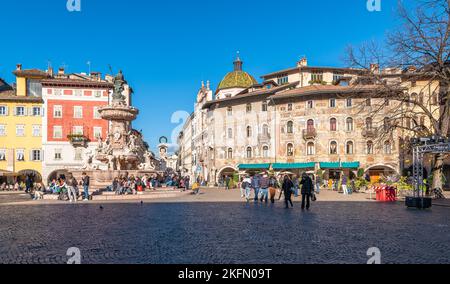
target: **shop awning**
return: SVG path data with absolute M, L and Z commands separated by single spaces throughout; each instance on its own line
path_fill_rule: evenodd
M 238 166 L 239 170 L 268 170 L 270 168 L 270 164 L 242 164 Z
M 321 162 L 320 164 L 320 168 L 323 169 L 358 169 L 360 166 L 360 162 L 341 162 L 343 163 L 335 162 Z
M 273 164 L 273 169 L 276 170 L 281 170 L 300 169 L 314 169 L 316 164 L 317 163 L 312 162 L 310 163 L 279 163 Z
M 360 162 L 343 162 L 342 164 L 342 168 L 347 169 L 356 169 L 360 168 Z

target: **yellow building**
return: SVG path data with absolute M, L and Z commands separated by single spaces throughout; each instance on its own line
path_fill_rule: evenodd
M 22 179 L 29 174 L 35 175 L 35 181 L 40 181 L 42 176 L 42 162 L 43 158 L 42 145 L 42 121 L 44 114 L 42 95 L 42 88 L 39 80 L 47 77 L 47 73 L 39 70 L 23 70 L 19 64 L 14 74 L 16 75 L 16 87 L 13 88 L 0 79 L 0 180 L 10 180 L 14 177 L 18 177 Z

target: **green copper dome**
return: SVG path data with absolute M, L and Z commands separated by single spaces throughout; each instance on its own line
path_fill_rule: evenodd
M 238 56 L 236 60 L 234 62 L 234 71 L 227 74 L 224 78 L 220 83 L 218 87 L 218 91 L 223 89 L 234 88 L 247 88 L 253 85 L 258 83 L 255 78 L 246 72 L 243 71 L 242 68 L 243 63 Z

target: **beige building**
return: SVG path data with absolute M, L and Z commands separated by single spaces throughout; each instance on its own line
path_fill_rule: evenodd
M 216 183 L 225 175 L 266 170 L 295 172 L 324 170 L 326 179 L 337 178 L 343 171 L 347 174 L 354 173 L 361 168 L 375 181 L 384 175 L 401 174 L 404 168 L 408 166 L 408 157 L 402 150 L 400 137 L 407 137 L 405 131 L 396 130 L 386 135 L 381 134 L 384 127 L 389 127 L 391 112 L 405 105 L 397 102 L 387 102 L 385 98 L 367 99 L 368 92 L 373 93 L 376 86 L 360 83 L 362 70 L 341 68 L 308 66 L 306 58 L 301 59 L 295 67 L 262 76 L 263 82 L 259 84 L 254 78 L 242 69 L 243 63 L 238 57 L 234 63 L 234 71 L 227 74 L 220 84 L 213 99 L 209 85 L 200 89 L 194 111 L 179 139 L 180 147 L 180 161 L 185 172 L 194 178 L 201 177 L 210 184 Z M 416 82 L 414 86 L 404 85 L 413 95 L 420 82 Z M 389 69 L 390 80 L 397 80 L 399 74 Z M 375 115 L 371 113 L 381 106 L 382 110 Z M 378 72 L 374 64 L 374 71 Z

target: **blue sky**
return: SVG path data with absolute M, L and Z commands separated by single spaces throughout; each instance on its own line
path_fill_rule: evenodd
M 135 90 L 134 103 L 142 112 L 134 125 L 137 130 L 142 129 L 149 143 L 154 147 L 160 136 L 170 136 L 177 124 L 170 123 L 172 114 L 180 109 L 191 113 L 197 91 L 202 80 L 210 80 L 213 87 L 217 86 L 224 75 L 232 69 L 232 62 L 238 49 L 244 62 L 244 69 L 257 78 L 266 73 L 294 66 L 297 60 L 303 55 L 308 56 L 309 65 L 344 66 L 343 58 L 347 44 L 358 45 L 365 41 L 382 39 L 388 31 L 394 29 L 396 24 L 395 12 L 396 0 L 382 0 L 382 11 L 369 13 L 366 7 L 366 0 L 281 0 L 277 1 L 259 0 L 175 0 L 171 1 L 117 0 L 81 0 L 81 12 L 69 12 L 66 8 L 67 0 L 2 0 L 0 23 L 2 28 L 0 50 L 0 76 L 10 82 L 14 80 L 12 73 L 17 63 L 22 63 L 24 67 L 46 69 L 49 59 L 55 68 L 65 64 L 68 72 L 88 72 L 87 61 L 92 61 L 92 71 L 109 72 L 108 65 L 113 67 L 114 72 L 123 69 L 126 78 Z

